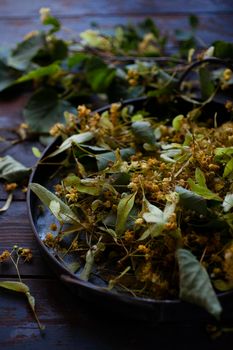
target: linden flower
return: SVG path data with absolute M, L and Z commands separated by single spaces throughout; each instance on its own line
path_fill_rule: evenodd
M 2 262 L 6 260 L 10 257 L 10 252 L 7 250 L 5 250 L 5 252 L 4 250 L 0 256 L 0 262 Z
M 31 249 L 27 248 L 22 248 L 22 250 L 20 250 L 20 256 L 21 256 L 25 259 L 23 260 L 28 262 L 31 261 L 33 256 L 32 253 Z
M 225 69 L 223 73 L 223 77 L 225 81 L 229 81 L 230 80 L 232 76 L 232 72 L 231 69 L 227 68 L 228 69 Z
M 64 125 L 61 123 L 56 123 L 50 130 L 50 132 L 49 130 L 51 136 L 59 136 L 61 134 L 64 129 Z
M 16 189 L 18 185 L 16 184 L 18 183 L 8 183 L 6 184 L 5 185 L 5 190 L 8 192 L 10 192 Z
M 89 109 L 84 105 L 79 105 L 77 109 L 79 118 L 81 118 L 85 117 L 91 113 L 91 110 Z
M 227 100 L 225 104 L 225 108 L 226 108 L 228 112 L 232 112 L 233 110 L 233 105 L 232 101 Z

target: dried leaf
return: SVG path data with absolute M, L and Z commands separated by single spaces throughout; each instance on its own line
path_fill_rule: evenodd
M 5 203 L 0 209 L 0 212 L 3 212 L 8 210 L 11 204 L 13 198 L 13 194 L 11 193 L 10 192 Z
M 117 211 L 117 217 L 115 230 L 118 236 L 121 236 L 123 233 L 125 229 L 126 223 L 131 210 L 132 210 L 134 204 L 136 193 L 135 191 L 135 193 L 127 195 L 120 200 L 118 204 Z
M 177 250 L 176 255 L 178 262 L 179 266 L 180 286 L 180 297 L 182 300 L 194 303 L 204 308 L 212 315 L 219 320 L 222 310 L 222 308 L 210 281 L 209 276 L 207 272 L 204 267 L 200 264 L 194 255 L 190 251 L 181 248 Z
M 21 282 L 15 281 L 1 281 L 0 283 L 0 287 L 2 287 L 6 289 L 22 293 L 27 294 L 25 293 L 29 292 L 29 287 L 25 284 Z
M 205 215 L 207 214 L 207 205 L 206 201 L 202 196 L 198 195 L 197 194 L 182 187 L 178 186 L 176 186 L 175 189 L 176 191 L 179 195 L 179 201 L 180 203 L 184 208 L 193 210 L 200 214 Z
M 24 179 L 28 176 L 31 171 L 31 169 L 24 166 L 24 165 L 17 161 L 12 157 L 8 155 L 7 156 L 0 158 L 0 179 L 4 179 L 8 181 L 9 182 L 18 182 Z
M 73 135 L 68 138 L 60 145 L 58 149 L 50 154 L 49 157 L 52 157 L 61 153 L 72 147 L 72 144 L 74 144 L 78 145 L 91 140 L 94 136 L 94 133 L 92 132 L 86 132 L 82 133 Z
M 59 198 L 54 194 L 39 184 L 37 183 L 31 183 L 30 185 L 30 189 L 35 193 L 45 206 L 47 206 L 52 212 L 59 221 L 70 223 L 74 222 L 79 223 L 79 219 L 76 215 L 70 208 L 68 205 L 67 205 Z
M 232 194 L 228 194 L 226 195 L 222 204 L 224 212 L 228 212 L 233 206 L 233 194 L 231 193 Z

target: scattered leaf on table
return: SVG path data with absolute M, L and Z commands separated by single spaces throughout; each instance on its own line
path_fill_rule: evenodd
M 25 284 L 21 282 L 15 281 L 1 281 L 0 283 L 0 287 L 4 287 L 3 288 L 18 292 L 25 293 L 29 292 L 29 287 Z
M 12 157 L 8 155 L 7 156 L 0 158 L 0 179 L 3 179 L 9 182 L 19 182 L 27 177 L 31 171 L 31 169 L 24 166 L 24 165 L 17 161 Z
M 6 201 L 4 205 L 0 208 L 0 212 L 3 212 L 8 210 L 11 204 L 13 198 L 13 194 L 11 193 L 9 193 Z

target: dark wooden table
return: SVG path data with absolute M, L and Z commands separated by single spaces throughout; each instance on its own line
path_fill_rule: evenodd
M 22 264 L 20 267 L 23 280 L 29 285 L 37 303 L 37 312 L 41 321 L 46 327 L 45 334 L 42 336 L 24 297 L 1 289 L 0 294 L 0 349 L 10 350 L 19 349 L 56 349 L 105 350 L 161 348 L 170 349 L 175 347 L 181 349 L 225 349 L 232 346 L 233 333 L 225 334 L 213 342 L 208 336 L 203 322 L 190 322 L 168 323 L 156 325 L 150 322 L 131 321 L 109 312 L 104 313 L 99 309 L 89 305 L 70 293 L 52 272 L 41 256 L 34 238 L 29 222 L 27 212 L 25 194 L 18 190 L 15 194 L 13 203 L 8 211 L 0 214 L 0 250 L 9 249 L 15 244 L 33 249 L 33 260 L 31 264 Z M 113 25 L 130 21 L 135 23 L 149 16 L 153 18 L 161 29 L 171 37 L 170 45 L 173 45 L 174 28 L 188 28 L 188 15 L 192 13 L 198 15 L 200 21 L 199 34 L 203 41 L 208 44 L 215 40 L 222 39 L 233 41 L 233 0 L 227 0 L 175 0 L 156 1 L 150 0 L 119 1 L 101 0 L 39 0 L 0 0 L 0 40 L 1 46 L 11 46 L 22 39 L 27 32 L 40 28 L 38 11 L 40 7 L 49 7 L 61 18 L 64 25 L 78 32 L 88 28 L 91 21 L 98 22 L 103 28 L 110 29 Z M 27 102 L 28 95 L 20 95 L 13 98 L 8 98 L 0 101 L 0 128 L 14 127 L 23 121 L 21 113 L 23 105 Z M 33 166 L 36 160 L 32 153 L 31 148 L 35 143 L 24 142 L 8 150 L 7 153 L 13 156 L 27 166 Z M 1 264 L 0 269 L 0 280 L 17 279 L 14 268 L 9 264 Z M 2 186 L 0 192 L 0 208 L 7 196 Z M 12 136 L 1 131 L 1 135 Z

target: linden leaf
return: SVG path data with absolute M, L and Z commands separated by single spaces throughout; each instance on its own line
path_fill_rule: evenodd
M 48 157 L 52 157 L 61 153 L 65 151 L 70 148 L 71 148 L 72 144 L 76 144 L 76 145 L 89 141 L 94 138 L 94 133 L 92 132 L 86 132 L 82 133 L 73 135 L 68 138 L 60 145 L 58 149 L 51 153 Z
M 3 212 L 8 210 L 11 204 L 13 197 L 12 191 L 11 194 L 10 192 L 5 203 L 0 209 L 0 212 Z
M 117 211 L 117 215 L 116 226 L 115 230 L 118 236 L 122 236 L 120 235 L 124 232 L 127 220 L 131 210 L 132 210 L 134 204 L 136 193 L 135 191 L 135 193 L 127 195 L 120 200 L 118 204 Z
M 54 194 L 39 184 L 37 183 L 31 183 L 30 185 L 30 189 L 35 193 L 44 205 L 48 207 L 56 218 L 60 221 L 66 222 L 68 223 L 77 222 L 75 223 L 80 222 L 78 218 L 75 213 L 71 210 L 69 206 L 67 205 L 59 198 Z
M 190 209 L 195 211 L 200 214 L 205 215 L 207 214 L 207 205 L 206 201 L 202 196 L 198 195 L 195 193 L 179 186 L 176 186 L 175 189 L 178 194 L 179 194 L 179 201 L 182 206 L 186 209 Z
M 156 143 L 156 139 L 155 136 L 154 131 L 151 126 L 151 124 L 147 121 L 137 121 L 132 124 L 132 131 L 134 134 L 136 138 L 137 142 L 143 143 L 154 144 Z
M 148 223 L 152 224 L 154 224 L 149 226 L 149 227 L 142 235 L 139 239 L 139 240 L 143 240 L 147 238 L 150 234 L 153 238 L 161 234 L 165 226 L 174 212 L 176 207 L 176 202 L 175 197 L 174 195 L 174 200 L 170 201 L 167 201 L 166 205 L 163 212 L 160 208 L 159 208 L 153 205 L 148 201 L 144 198 L 144 204 L 147 208 L 148 212 L 144 212 L 143 215 L 144 220 Z
M 0 287 L 2 287 L 6 289 L 22 293 L 23 293 L 27 294 L 25 293 L 29 292 L 29 287 L 25 284 L 21 282 L 15 281 L 1 281 L 0 283 Z
M 0 179 L 4 179 L 8 181 L 9 182 L 17 182 L 22 180 L 26 178 L 29 174 L 31 170 L 31 169 L 24 166 L 24 165 L 17 161 L 12 157 L 8 155 L 7 156 L 0 158 Z
M 182 300 L 196 304 L 204 308 L 212 315 L 219 320 L 222 310 L 222 308 L 217 297 L 209 278 L 209 276 L 206 270 L 199 262 L 193 254 L 189 251 L 185 249 L 180 248 L 176 251 L 176 255 L 178 262 L 179 267 L 180 285 L 180 297 Z
M 222 204 L 224 212 L 228 212 L 233 206 L 233 193 L 229 194 L 226 195 Z

